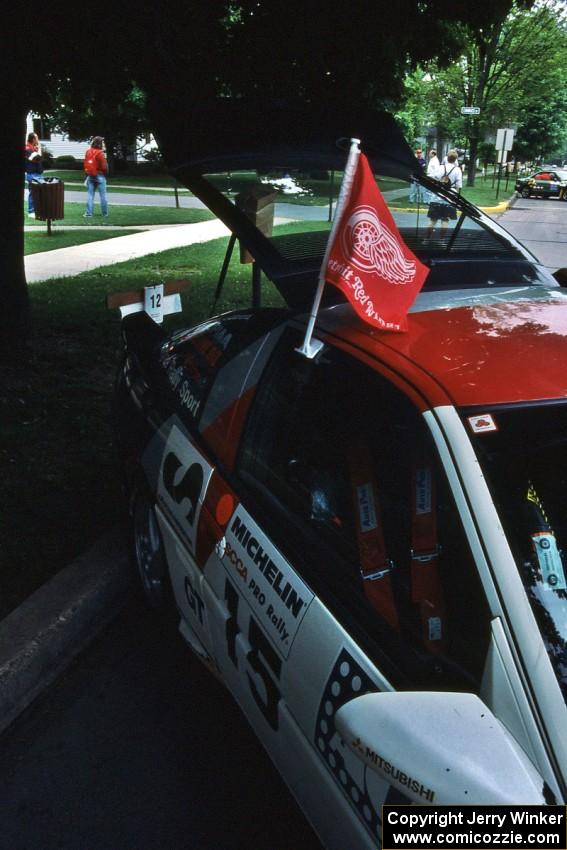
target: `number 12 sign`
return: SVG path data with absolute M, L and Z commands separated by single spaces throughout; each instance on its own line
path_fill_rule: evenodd
M 164 290 L 163 283 L 152 286 L 144 287 L 144 311 L 157 323 L 162 323 L 163 319 L 163 305 L 164 299 L 163 288 Z

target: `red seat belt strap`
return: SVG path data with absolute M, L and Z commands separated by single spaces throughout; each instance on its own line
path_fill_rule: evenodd
M 412 601 L 419 606 L 424 645 L 431 652 L 443 652 L 445 647 L 445 613 L 444 596 L 439 574 L 439 552 L 437 532 L 437 512 L 435 482 L 432 467 L 425 464 L 415 466 L 412 478 L 412 518 L 411 589 Z
M 349 448 L 349 461 L 353 499 L 355 510 L 355 522 L 360 561 L 360 567 L 365 595 L 376 611 L 394 628 L 399 630 L 399 619 L 392 586 L 391 575 L 392 564 L 387 554 L 383 530 L 383 524 L 379 503 L 377 483 L 372 472 L 372 460 L 363 444 Z

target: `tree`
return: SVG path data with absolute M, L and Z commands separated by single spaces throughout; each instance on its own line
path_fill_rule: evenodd
M 567 57 L 565 31 L 565 7 L 554 0 L 537 4 L 532 10 L 524 14 L 515 6 L 498 31 L 493 27 L 488 37 L 475 37 L 474 46 L 467 56 L 470 104 L 481 107 L 481 116 L 473 120 L 469 146 L 471 163 L 468 180 L 469 185 L 473 185 L 477 146 L 483 129 L 509 125 L 515 119 L 521 119 L 522 108 L 527 109 L 541 99 L 548 97 L 557 67 L 564 66 Z
M 565 68 L 567 64 L 567 47 L 564 4 L 551 0 L 545 0 L 527 10 L 515 0 L 504 15 L 505 8 L 501 7 L 500 14 L 475 31 L 463 26 L 465 48 L 461 56 L 453 65 L 443 68 L 438 61 L 430 63 L 420 70 L 422 95 L 429 108 L 430 123 L 444 125 L 453 137 L 467 136 L 469 140 L 470 167 L 468 173 L 468 184 L 473 185 L 479 143 L 488 132 L 493 132 L 496 128 L 525 123 L 530 115 L 541 114 L 541 101 L 563 102 L 561 93 L 565 90 Z M 480 108 L 480 116 L 469 119 L 460 116 L 461 106 L 474 106 Z M 415 80 L 408 83 L 409 113 L 416 112 L 412 103 Z
M 548 158 L 550 154 L 563 149 L 567 141 L 567 92 L 564 90 L 538 104 L 529 105 L 523 112 L 521 125 L 515 137 L 514 148 L 516 158 L 523 161 L 543 160 Z
M 106 80 L 101 74 L 93 80 L 59 80 L 54 91 L 50 93 L 51 105 L 49 109 L 49 116 L 52 126 L 69 134 L 72 138 L 86 140 L 95 135 L 104 136 L 109 167 L 112 174 L 115 157 L 125 159 L 131 151 L 137 137 L 149 133 L 150 129 L 144 92 L 127 76 L 118 82 L 112 72 Z
M 0 172 L 0 196 L 3 200 L 3 225 L 0 231 L 0 296 L 2 300 L 0 315 L 0 342 L 5 352 L 12 353 L 16 344 L 26 337 L 30 329 L 30 313 L 23 258 L 23 151 L 27 113 L 31 110 L 46 114 L 50 105 L 49 93 L 59 79 L 70 79 L 81 68 L 81 76 L 95 76 L 107 60 L 107 54 L 112 38 L 127 44 L 126 20 L 117 17 L 105 0 L 100 0 L 94 15 L 83 15 L 70 0 L 56 0 L 48 5 L 40 5 L 33 10 L 33 25 L 22 30 L 22 11 L 13 4 L 3 10 L 2 25 L 4 42 L 0 57 L 0 71 L 3 83 L 0 89 L 0 104 L 3 132 L 3 166 Z M 115 54 L 113 63 L 116 79 L 122 74 L 119 54 Z M 109 39 L 107 23 L 113 17 L 116 21 Z

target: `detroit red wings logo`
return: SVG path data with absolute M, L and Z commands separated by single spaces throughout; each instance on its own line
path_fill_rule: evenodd
M 382 196 L 366 157 L 361 153 L 351 185 L 337 226 L 333 225 L 333 242 L 328 246 L 325 266 L 322 270 L 326 280 L 341 290 L 362 320 L 379 329 L 398 332 L 407 330 L 407 314 L 429 271 L 405 244 L 394 219 Z
M 342 247 L 344 254 L 354 266 L 365 272 L 376 273 L 395 285 L 402 285 L 413 281 L 416 273 L 416 263 L 405 257 L 396 238 L 386 225 L 379 219 L 374 209 L 367 206 L 360 206 L 355 208 L 342 230 Z

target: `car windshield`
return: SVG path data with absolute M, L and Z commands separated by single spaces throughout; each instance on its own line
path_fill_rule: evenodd
M 527 250 L 490 218 L 449 191 L 439 182 L 418 178 L 410 181 L 378 174 L 375 179 L 405 242 L 431 270 L 424 288 L 430 289 L 541 284 L 556 286 L 555 281 Z M 264 172 L 252 171 L 207 175 L 207 180 L 246 214 L 269 241 L 274 253 L 286 267 L 284 276 L 314 274 L 320 267 L 342 178 L 342 172 L 323 170 L 304 171 L 279 169 Z
M 525 588 L 563 694 L 567 701 L 567 402 L 541 404 L 522 408 L 483 410 L 480 417 L 475 413 L 474 422 L 483 431 L 473 436 L 476 449 L 513 552 Z

